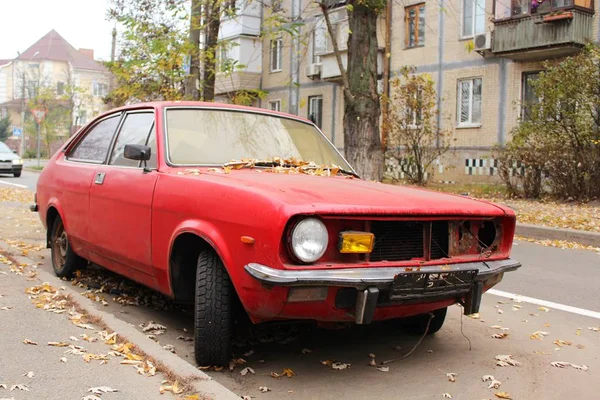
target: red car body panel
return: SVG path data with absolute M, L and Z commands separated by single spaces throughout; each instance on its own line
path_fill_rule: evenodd
M 355 221 L 385 219 L 425 220 L 479 218 L 502 218 L 506 220 L 501 249 L 486 260 L 509 259 L 514 231 L 514 213 L 508 208 L 464 197 L 337 176 L 329 177 L 269 173 L 256 169 L 235 170 L 228 174 L 212 172 L 205 168 L 197 168 L 199 175 L 182 174 L 187 168 L 170 166 L 166 163 L 163 112 L 169 106 L 210 107 L 257 112 L 249 108 L 192 102 L 142 104 L 109 112 L 151 108 L 155 110 L 156 143 L 158 158 L 156 171 L 144 172 L 140 169 L 81 163 L 66 160 L 65 155 L 85 132 L 85 128 L 53 156 L 39 178 L 37 193 L 41 221 L 46 225 L 48 208 L 54 207 L 62 217 L 75 253 L 170 296 L 174 296 L 170 273 L 170 258 L 173 245 L 179 235 L 189 233 L 199 236 L 212 246 L 223 262 L 244 308 L 255 322 L 281 318 L 309 318 L 324 321 L 350 321 L 354 318 L 333 303 L 339 287 L 330 287 L 326 301 L 287 303 L 289 288 L 284 286 L 267 287 L 244 270 L 247 263 L 256 263 L 282 270 L 313 270 L 355 268 L 376 268 L 382 266 L 421 266 L 458 263 L 482 259 L 480 255 L 467 255 L 432 261 L 378 262 L 338 262 L 327 260 L 309 265 L 299 265 L 290 261 L 282 245 L 287 227 L 293 218 L 303 215 L 316 215 L 333 224 L 339 219 Z M 452 304 L 456 300 L 442 300 L 433 302 L 376 308 L 374 319 L 384 319 L 419 314 Z M 98 174 L 105 174 L 102 186 L 93 183 Z M 254 243 L 248 244 L 241 241 L 242 236 L 253 237 Z M 276 112 L 267 113 L 288 118 L 303 119 Z

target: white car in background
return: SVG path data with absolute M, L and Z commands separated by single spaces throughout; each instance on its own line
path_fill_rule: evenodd
M 11 174 L 15 177 L 20 177 L 22 173 L 23 161 L 20 156 L 16 154 L 4 143 L 0 141 L 0 174 Z

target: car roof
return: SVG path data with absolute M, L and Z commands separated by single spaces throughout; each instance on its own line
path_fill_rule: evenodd
M 268 115 L 278 116 L 290 118 L 313 124 L 313 122 L 306 118 L 295 115 L 257 107 L 243 106 L 223 103 L 195 101 L 156 101 L 154 102 L 146 102 L 127 105 L 109 110 L 103 113 L 102 116 L 118 111 L 126 111 L 144 108 L 150 108 L 163 109 L 169 107 L 193 107 L 212 108 L 226 110 L 246 111 Z

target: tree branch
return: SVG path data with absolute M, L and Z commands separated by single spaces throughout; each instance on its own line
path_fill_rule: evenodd
M 345 67 L 344 67 L 341 56 L 337 39 L 330 20 L 329 12 L 327 4 L 324 2 L 318 2 L 324 17 L 329 35 L 332 43 L 336 61 L 340 70 L 341 75 L 342 79 L 343 89 L 346 96 L 346 100 L 354 100 L 354 95 L 350 89 L 349 82 Z

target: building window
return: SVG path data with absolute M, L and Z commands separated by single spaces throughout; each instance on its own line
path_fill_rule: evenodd
M 108 85 L 104 83 L 94 82 L 93 83 L 93 92 L 92 92 L 94 97 L 104 97 L 108 95 Z
M 477 126 L 481 124 L 481 113 L 482 91 L 482 78 L 471 78 L 473 79 L 458 80 L 458 97 L 457 101 L 458 105 L 458 126 Z
M 535 72 L 529 72 L 523 73 L 522 82 L 522 120 L 527 121 L 531 119 L 531 106 L 539 103 L 541 100 L 536 94 L 534 89 L 533 84 L 539 77 L 539 71 Z
M 28 80 L 27 85 L 27 90 L 26 97 L 30 99 L 36 98 L 38 94 L 38 90 L 39 82 L 35 80 Z
M 423 46 L 425 42 L 425 4 L 419 4 L 405 8 L 405 46 L 408 48 Z
M 485 29 L 485 0 L 463 0 L 462 30 L 462 37 L 467 38 L 479 34 L 484 33 Z
M 406 112 L 408 126 L 411 128 L 417 128 L 421 126 L 423 121 L 422 114 L 424 106 L 423 101 L 423 88 L 419 85 L 414 92 L 412 101 L 408 101 Z
M 309 96 L 308 99 L 308 118 L 320 128 L 322 127 L 322 116 L 323 96 Z
M 321 55 L 327 52 L 328 42 L 327 28 L 324 19 L 319 19 L 315 26 L 314 30 L 311 36 L 311 61 L 313 64 L 321 62 L 320 54 Z
M 272 39 L 270 45 L 270 72 L 278 72 L 282 70 L 282 38 Z
M 65 94 L 65 84 L 66 83 L 58 81 L 60 82 L 57 82 L 56 90 L 56 94 L 59 96 L 61 96 Z
M 274 101 L 269 101 L 269 109 L 275 111 L 281 111 L 281 100 L 272 100 Z
M 510 0 L 494 0 L 494 16 L 496 20 L 510 19 L 512 16 L 519 17 L 525 15 L 547 14 L 548 13 L 565 9 L 571 9 L 576 8 L 582 11 L 586 11 L 592 14 L 594 8 L 592 0 Z

